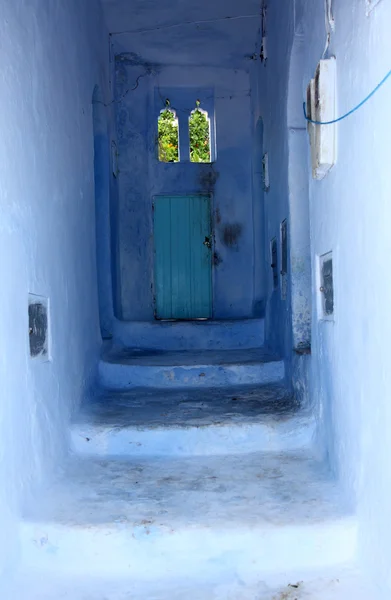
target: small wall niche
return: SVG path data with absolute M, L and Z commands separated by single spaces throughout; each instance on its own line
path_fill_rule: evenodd
M 49 360 L 49 333 L 48 310 L 49 302 L 48 298 L 29 293 L 28 304 L 29 338 L 30 354 L 31 358 L 38 360 L 47 361 Z
M 211 151 L 210 118 L 209 120 L 208 112 L 202 109 L 200 100 L 197 100 L 195 109 L 191 113 L 189 119 L 189 140 L 190 162 L 203 163 L 211 163 Z
M 280 231 L 281 257 L 281 269 L 280 273 L 281 277 L 281 295 L 282 299 L 286 299 L 287 291 L 287 283 L 288 261 L 288 241 L 287 220 L 285 219 L 281 222 Z
M 278 252 L 277 239 L 273 238 L 270 243 L 271 266 L 272 271 L 273 289 L 277 289 L 278 287 Z
M 262 160 L 262 170 L 263 184 L 263 188 L 265 192 L 268 192 L 270 188 L 269 169 L 269 160 L 268 153 L 264 153 Z
M 179 162 L 180 158 L 179 151 L 179 122 L 175 111 L 170 108 L 170 100 L 166 99 L 166 108 L 160 111 L 158 119 L 158 158 L 160 162 L 171 163 Z
M 118 152 L 116 142 L 112 139 L 111 146 L 111 155 L 112 175 L 116 178 L 117 178 L 119 173 L 118 164 Z
M 266 64 L 267 58 L 267 31 L 266 27 L 267 13 L 267 0 L 262 0 L 261 9 L 261 39 L 260 58 L 262 63 Z
M 327 320 L 333 320 L 334 316 L 334 296 L 333 273 L 333 259 L 332 252 L 329 252 L 319 257 L 319 274 L 320 286 L 319 290 L 320 296 L 320 318 Z

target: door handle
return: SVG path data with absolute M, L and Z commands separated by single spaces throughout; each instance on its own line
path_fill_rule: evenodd
M 207 248 L 211 249 L 212 248 L 211 237 L 212 236 L 205 236 L 205 241 L 204 239 L 203 246 L 204 244 Z

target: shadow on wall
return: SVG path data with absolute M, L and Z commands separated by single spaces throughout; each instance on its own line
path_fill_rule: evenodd
M 96 253 L 99 311 L 101 334 L 103 339 L 112 338 L 113 306 L 111 258 L 110 209 L 110 142 L 108 132 L 107 113 L 99 86 L 95 86 L 92 97 L 93 115 L 94 161 L 95 207 L 96 231 Z
M 302 69 L 305 53 L 304 39 L 301 33 L 302 29 L 300 21 L 296 26 L 290 56 L 287 107 L 288 143 L 288 178 L 289 200 L 289 267 L 291 298 L 291 319 L 292 345 L 294 352 L 291 366 L 292 382 L 296 397 L 302 406 L 310 406 L 311 400 L 309 393 L 311 374 L 312 287 L 310 230 L 309 207 L 309 181 L 307 128 L 302 113 L 303 86 Z
M 305 50 L 303 36 L 295 34 L 291 52 L 289 77 L 287 121 L 288 127 L 288 145 L 289 157 L 288 162 L 290 257 L 290 266 L 293 348 L 297 350 L 310 349 L 311 345 L 311 258 L 309 208 L 309 176 L 308 161 L 302 159 L 308 155 L 307 129 L 302 113 L 302 100 L 303 96 L 301 72 Z
M 260 116 L 255 127 L 253 147 L 253 170 L 252 174 L 253 192 L 253 216 L 254 238 L 254 309 L 253 311 L 254 317 L 264 317 L 265 313 L 265 270 L 266 264 L 264 256 L 265 252 L 265 224 L 264 220 L 265 216 L 263 180 L 262 167 L 264 128 L 263 120 Z

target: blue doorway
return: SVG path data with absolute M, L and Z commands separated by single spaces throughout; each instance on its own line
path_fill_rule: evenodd
M 211 202 L 209 195 L 186 195 L 184 196 L 157 196 L 154 200 L 154 272 L 155 294 L 155 318 L 160 319 L 178 319 L 186 320 L 212 318 L 212 255 Z

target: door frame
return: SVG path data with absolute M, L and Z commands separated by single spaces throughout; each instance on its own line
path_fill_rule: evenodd
M 153 301 L 153 306 L 154 320 L 160 322 L 185 322 L 210 321 L 214 319 L 215 293 L 215 266 L 214 262 L 215 248 L 215 241 L 214 212 L 214 198 L 212 193 L 208 192 L 201 192 L 200 191 L 193 193 L 170 193 L 154 194 L 152 197 L 151 209 L 152 213 L 152 249 L 153 253 L 151 285 Z M 155 276 L 155 254 L 154 231 L 155 205 L 156 198 L 169 197 L 182 197 L 184 196 L 190 196 L 209 197 L 209 216 L 210 230 L 212 246 L 210 250 L 211 262 L 211 317 L 207 318 L 183 319 L 174 319 L 176 318 L 166 319 L 157 317 L 156 312 L 156 299 Z

